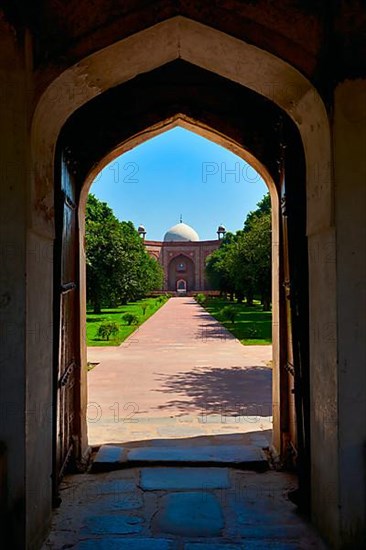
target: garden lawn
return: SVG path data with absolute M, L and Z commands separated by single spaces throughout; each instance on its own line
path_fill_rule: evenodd
M 131 302 L 126 305 L 110 309 L 106 308 L 99 314 L 92 313 L 92 310 L 87 310 L 87 319 L 86 328 L 87 346 L 118 346 L 144 322 L 156 312 L 167 300 L 165 297 L 163 302 L 158 303 L 158 297 L 153 297 L 140 300 L 136 302 Z M 97 336 L 98 328 L 104 322 L 115 322 L 119 327 L 119 331 L 117 335 L 111 336 L 109 340 L 104 340 Z M 137 315 L 139 319 L 139 323 L 135 325 L 128 325 L 122 318 L 125 313 L 131 313 Z M 143 315 L 142 304 L 147 304 L 147 309 Z
M 212 298 L 206 300 L 202 305 L 211 315 L 225 326 L 242 344 L 249 345 L 260 345 L 272 343 L 272 311 L 264 311 L 262 307 L 258 301 L 254 301 L 254 305 L 251 307 L 241 303 L 231 302 L 227 300 L 219 298 Z M 234 324 L 229 321 L 224 321 L 222 316 L 219 310 L 228 305 L 233 306 L 239 311 Z

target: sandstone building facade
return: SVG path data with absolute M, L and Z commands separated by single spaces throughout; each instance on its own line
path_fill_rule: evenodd
M 220 244 L 220 238 L 225 234 L 225 229 L 220 225 L 218 229 L 218 238 L 214 240 L 207 240 L 201 241 L 196 231 L 188 225 L 181 221 L 166 232 L 162 241 L 155 241 L 145 240 L 145 245 L 148 253 L 158 261 L 162 265 L 164 272 L 164 281 L 162 290 L 179 294 L 188 294 L 207 291 L 214 290 L 208 280 L 205 271 L 205 266 L 208 256 L 218 248 Z M 144 226 L 140 225 L 138 229 L 141 236 L 145 239 L 146 232 Z

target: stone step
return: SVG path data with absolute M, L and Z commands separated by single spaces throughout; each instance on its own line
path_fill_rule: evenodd
M 175 446 L 171 445 L 157 446 L 152 445 L 131 447 L 111 445 L 102 445 L 95 456 L 92 467 L 93 472 L 107 471 L 129 467 L 157 465 L 172 466 L 230 466 L 248 470 L 265 471 L 269 468 L 264 452 L 258 446 L 250 445 L 197 445 Z

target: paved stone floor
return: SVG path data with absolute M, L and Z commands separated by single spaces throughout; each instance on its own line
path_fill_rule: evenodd
M 43 550 L 59 550 L 69 548 L 77 550 L 243 550 L 263 550 L 270 548 L 279 550 L 302 549 L 322 549 L 326 548 L 310 526 L 297 514 L 295 506 L 286 498 L 287 491 L 295 487 L 295 480 L 291 475 L 273 471 L 258 473 L 228 468 L 142 467 L 97 474 L 83 474 L 66 477 L 61 486 L 62 505 L 54 513 L 51 533 L 43 546 Z
M 95 550 L 257 550 L 271 548 L 279 550 L 326 548 L 286 496 L 288 491 L 296 487 L 296 480 L 292 475 L 267 469 L 268 464 L 259 453 L 271 438 L 271 370 L 268 366 L 271 356 L 271 346 L 243 346 L 190 298 L 172 298 L 119 348 L 89 348 L 89 360 L 100 364 L 89 373 L 89 439 L 91 444 L 112 443 L 101 448 L 89 473 L 67 476 L 61 484 L 61 506 L 53 513 L 52 530 L 42 550 Z
M 167 303 L 121 346 L 88 348 L 88 361 L 99 364 L 88 374 L 88 423 L 89 440 L 92 445 L 159 438 L 200 436 L 267 431 L 272 429 L 271 370 L 268 366 L 272 354 L 271 346 L 243 346 L 219 323 L 191 298 L 171 298 Z

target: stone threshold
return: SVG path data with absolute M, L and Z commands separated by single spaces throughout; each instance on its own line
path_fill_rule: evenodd
M 177 446 L 173 444 L 150 444 L 146 446 L 130 447 L 123 445 L 102 445 L 97 452 L 91 467 L 91 472 L 103 472 L 126 468 L 146 466 L 161 466 L 202 467 L 206 466 L 229 467 L 260 472 L 268 470 L 269 466 L 265 452 L 257 446 L 251 445 L 193 445 Z

